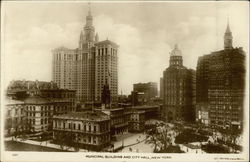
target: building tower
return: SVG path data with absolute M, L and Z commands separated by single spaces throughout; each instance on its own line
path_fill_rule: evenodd
M 89 3 L 89 8 L 88 15 L 86 17 L 86 23 L 83 29 L 84 33 L 82 31 L 80 34 L 79 49 L 88 49 L 92 47 L 93 47 L 93 46 L 95 42 L 95 29 L 93 25 L 93 18 L 91 14 L 90 4 Z
M 231 49 L 234 47 L 232 46 L 233 40 L 232 33 L 230 29 L 229 22 L 228 22 L 225 34 L 224 35 L 224 49 L 227 50 L 227 49 Z
M 118 90 L 118 45 L 110 40 L 99 41 L 99 37 L 97 33 L 95 33 L 95 29 L 93 25 L 93 18 L 91 12 L 90 3 L 88 13 L 86 17 L 86 23 L 84 27 L 80 34 L 78 48 L 74 49 L 70 49 L 63 47 L 54 49 L 52 52 L 53 54 L 53 68 L 52 77 L 54 82 L 56 82 L 59 87 L 74 90 L 76 90 L 77 96 L 77 101 L 82 103 L 91 102 L 101 102 L 101 96 L 103 88 L 106 84 L 107 79 L 110 92 L 110 98 L 111 102 L 115 102 L 117 100 Z
M 183 66 L 183 62 L 182 55 L 181 51 L 178 49 L 178 45 L 176 44 L 174 48 L 170 54 L 170 60 L 169 62 L 170 66 Z
M 163 73 L 163 106 L 164 110 L 163 111 L 165 118 L 165 120 L 169 122 L 181 120 L 184 121 L 192 121 L 194 120 L 193 97 L 193 79 L 192 79 L 194 72 L 191 72 L 190 70 L 183 66 L 182 52 L 179 49 L 177 45 L 176 44 L 174 48 L 170 54 L 170 65 Z
M 206 124 L 211 124 L 215 126 L 231 128 L 242 128 L 243 120 L 243 109 L 245 78 L 245 53 L 242 48 L 233 48 L 232 43 L 232 34 L 229 25 L 227 26 L 224 38 L 224 50 L 215 51 L 210 54 L 199 57 L 197 67 L 197 101 L 196 108 L 197 116 L 196 120 Z
M 102 104 L 104 104 L 104 106 L 101 106 L 106 109 L 107 108 L 111 108 L 110 105 L 110 99 L 111 95 L 110 97 L 110 91 L 108 82 L 106 79 L 106 83 L 103 87 L 101 99 L 102 100 Z

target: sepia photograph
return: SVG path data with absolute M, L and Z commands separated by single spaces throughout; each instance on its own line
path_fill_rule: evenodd
M 136 161 L 222 161 L 245 162 L 249 161 L 249 1 L 142 1 L 102 1 L 92 0 L 79 1 L 55 0 L 41 1 L 37 0 L 17 1 L 1 1 L 1 161 Z

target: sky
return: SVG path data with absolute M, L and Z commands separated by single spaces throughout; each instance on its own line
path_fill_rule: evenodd
M 226 28 L 228 19 L 233 36 L 233 47 L 242 47 L 248 56 L 249 51 L 248 46 L 249 27 L 248 14 L 248 2 L 207 2 L 131 2 L 97 2 L 93 1 L 91 4 L 91 9 L 95 31 L 98 32 L 99 40 L 104 40 L 108 39 L 115 42 L 119 45 L 118 58 L 118 67 L 119 93 L 130 94 L 134 83 L 145 82 L 159 82 L 164 70 L 169 66 L 169 61 L 170 53 L 176 43 L 183 54 L 183 64 L 188 68 L 196 69 L 198 57 L 210 53 L 214 51 L 223 49 L 223 38 Z M 52 55 L 51 50 L 58 47 L 63 46 L 70 48 L 77 48 L 80 34 L 85 24 L 85 20 L 88 10 L 88 6 L 87 2 L 71 1 L 51 2 L 47 1 L 43 2 L 36 2 L 32 1 L 22 2 L 18 2 L 4 1 L 2 7 L 3 7 L 2 14 L 2 76 L 4 79 L 4 88 L 8 85 L 9 81 L 19 79 L 32 80 L 51 81 L 52 77 Z

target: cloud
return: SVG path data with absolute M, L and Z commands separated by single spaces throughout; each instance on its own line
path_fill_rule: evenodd
M 152 5 L 147 3 L 138 5 L 124 4 L 118 4 L 114 9 L 113 5 L 95 4 L 98 9 L 94 18 L 94 25 L 99 35 L 100 40 L 110 39 L 119 45 L 119 89 L 124 93 L 129 94 L 134 83 L 154 81 L 159 83 L 159 80 L 163 72 L 169 65 L 169 53 L 172 49 L 175 43 L 178 43 L 183 55 L 184 65 L 195 70 L 198 57 L 216 50 L 223 49 L 223 37 L 227 22 L 227 14 L 230 13 L 230 26 L 233 33 L 234 41 L 234 46 L 243 46 L 248 54 L 248 35 L 249 25 L 247 19 L 247 8 L 243 5 L 237 4 L 210 6 L 211 11 L 204 12 L 204 7 L 200 2 L 198 6 L 189 4 L 187 8 L 171 3 L 158 4 Z M 51 50 L 63 45 L 69 48 L 77 48 L 80 32 L 83 28 L 85 21 L 83 17 L 81 6 L 72 4 L 62 5 L 44 5 L 39 7 L 28 5 L 33 11 L 28 13 L 26 5 L 18 5 L 14 7 L 10 5 L 5 12 L 7 16 L 4 26 L 4 74 L 6 83 L 12 79 L 51 80 L 51 73 L 52 61 Z M 120 11 L 125 12 L 124 6 L 131 6 L 131 12 L 120 14 Z M 63 11 L 63 14 L 55 13 L 55 10 Z M 27 15 L 29 19 L 23 21 Z M 197 10 L 201 7 L 203 10 Z
M 81 29 L 80 24 L 77 22 L 67 24 L 63 27 L 56 24 L 46 24 L 40 27 L 37 26 L 33 27 L 26 31 L 17 35 L 16 38 L 11 38 L 15 36 L 10 33 L 5 33 L 9 36 L 6 36 L 4 52 L 6 61 L 5 62 L 5 80 L 6 84 L 13 79 L 25 79 L 36 80 L 34 79 L 50 81 L 51 79 L 51 75 L 52 59 L 51 50 L 59 46 L 65 45 L 70 48 L 76 48 L 80 29 Z

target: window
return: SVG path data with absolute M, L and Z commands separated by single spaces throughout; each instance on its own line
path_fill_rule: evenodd
M 94 126 L 94 132 L 96 132 L 96 126 Z

